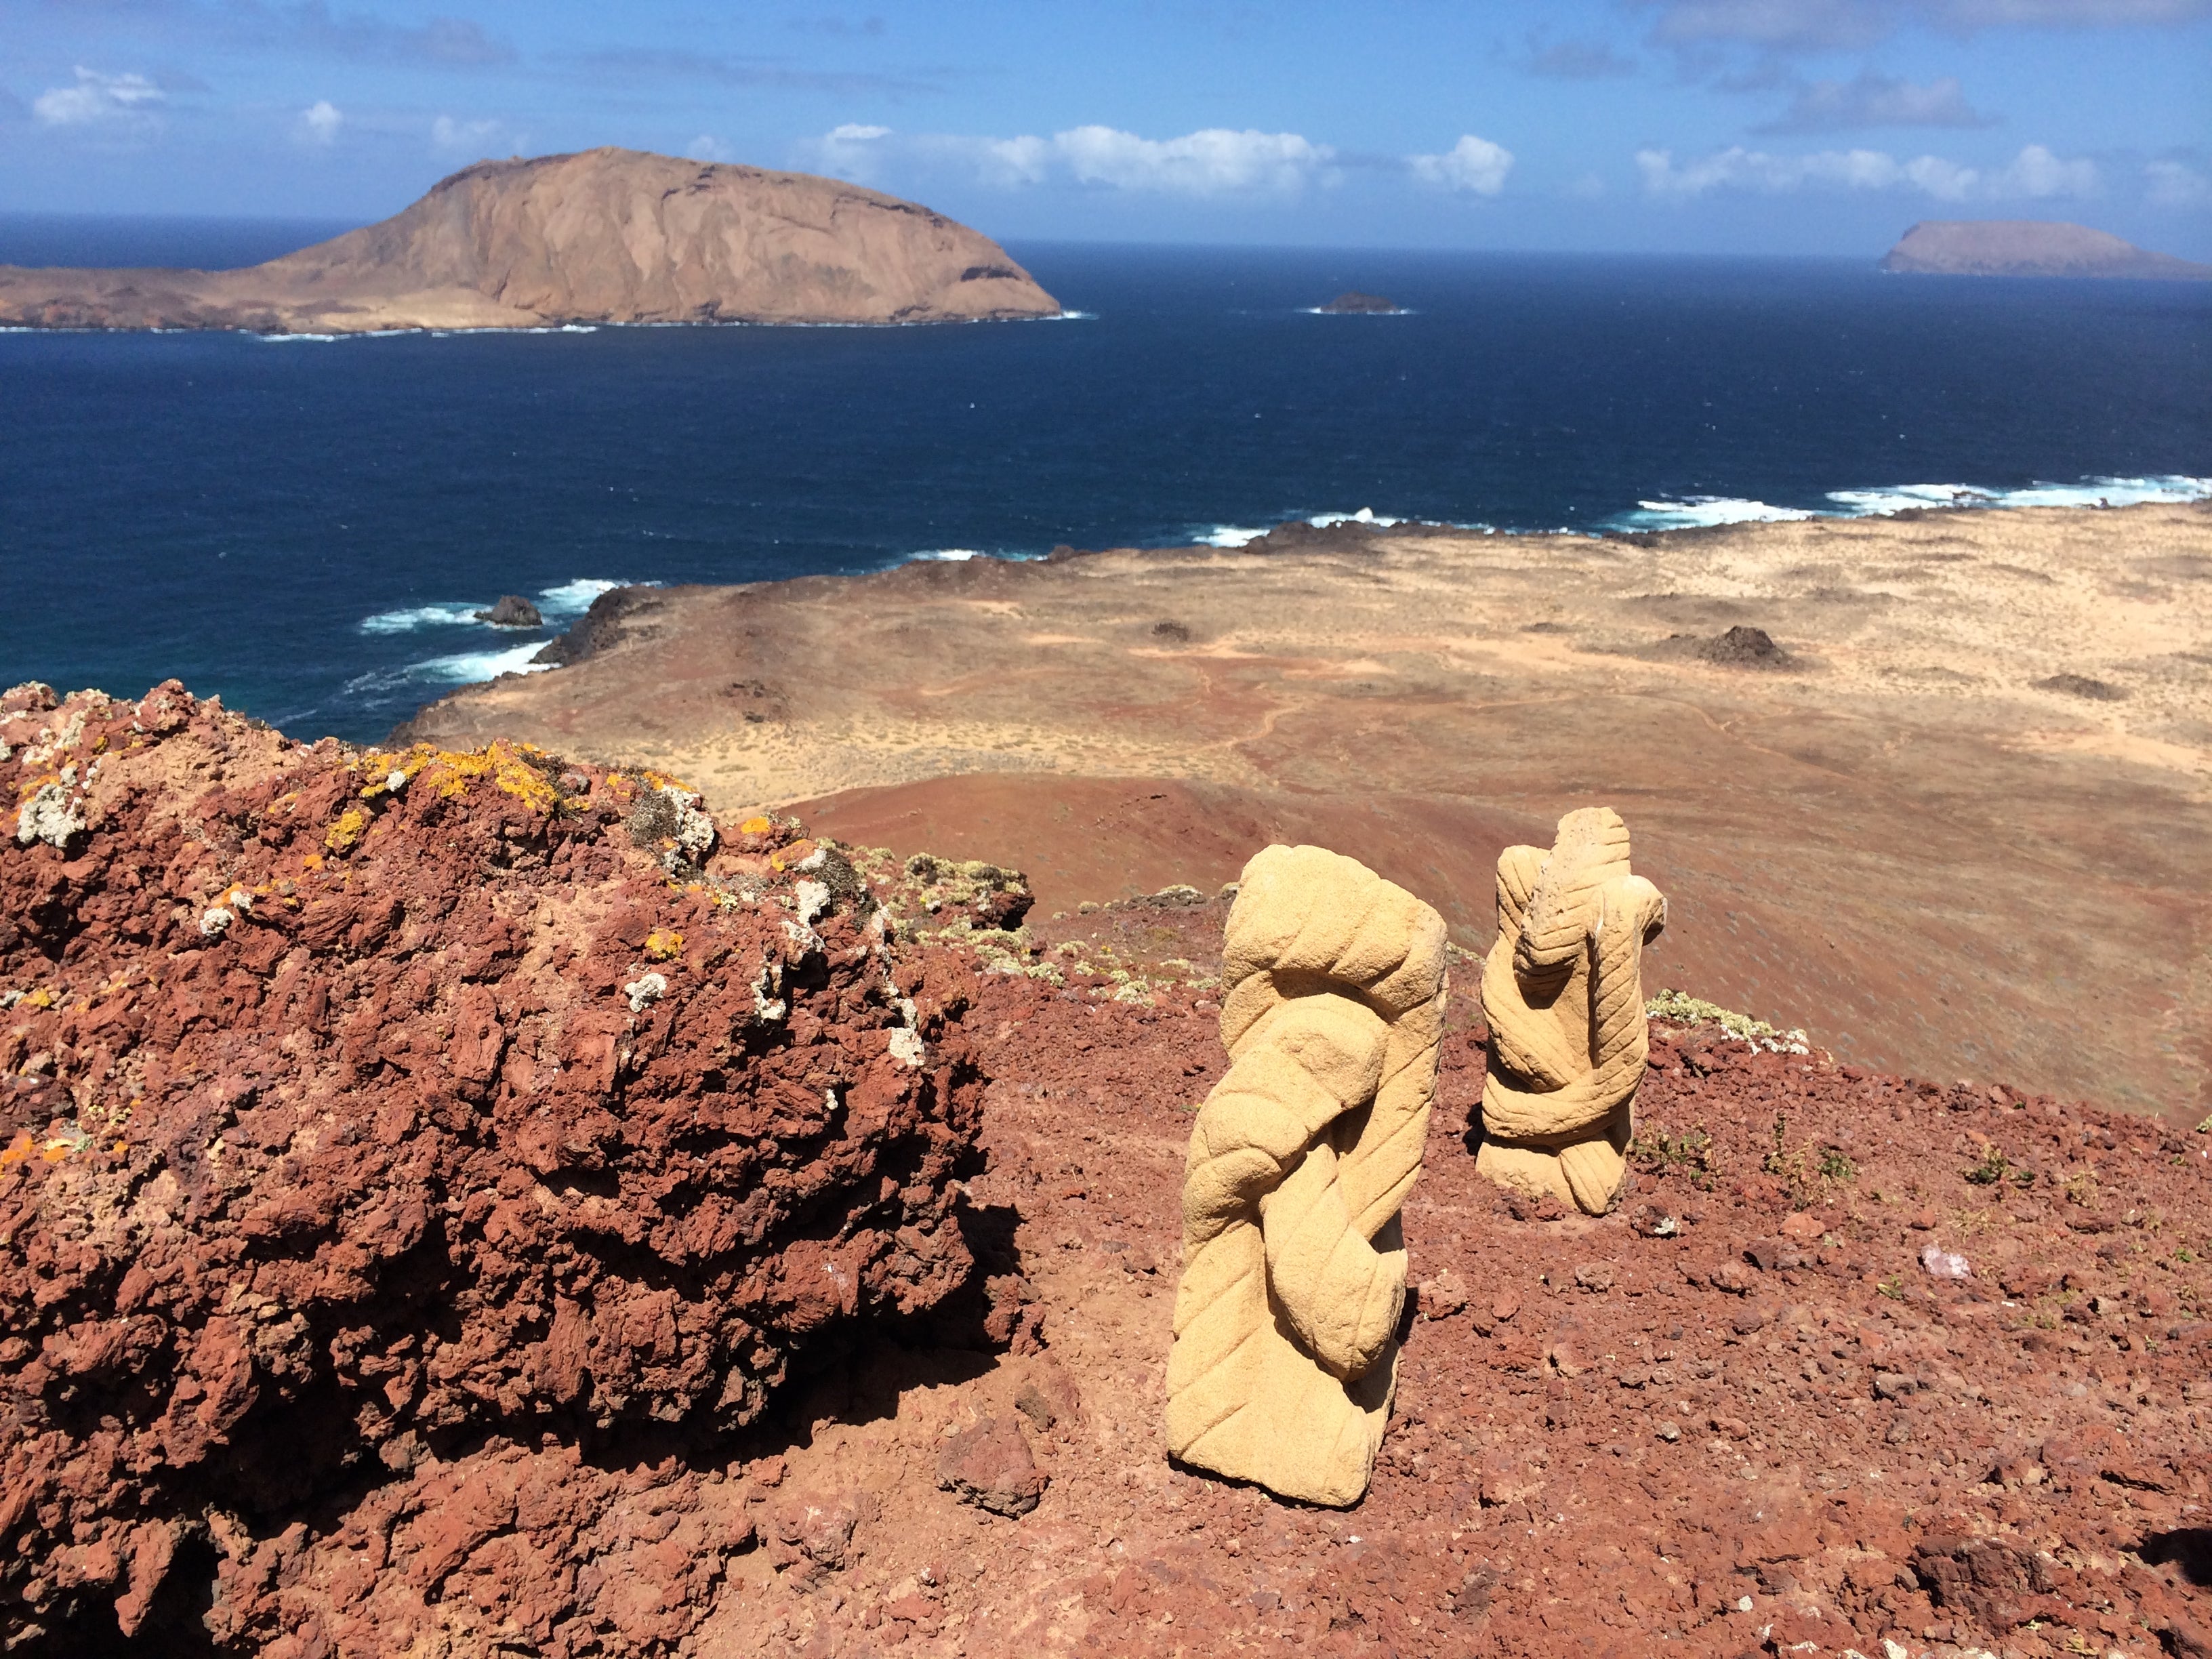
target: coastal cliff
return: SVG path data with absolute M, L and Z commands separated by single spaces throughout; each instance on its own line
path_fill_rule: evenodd
M 1881 260 L 1880 269 L 1894 273 L 1941 275 L 2057 276 L 2199 280 L 2212 279 L 2212 267 L 2143 249 L 2106 233 L 2063 222 L 2020 221 L 1929 221 L 1914 224 Z
M 398 216 L 265 264 L 233 271 L 0 267 L 0 325 L 118 329 L 236 329 L 295 333 L 552 326 L 574 323 L 908 323 L 1021 319 L 1056 315 L 1060 305 L 991 239 L 916 204 L 830 179 L 605 148 L 571 155 L 478 163 L 444 179 Z

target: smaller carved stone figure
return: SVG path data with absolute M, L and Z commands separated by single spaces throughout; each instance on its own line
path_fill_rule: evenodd
M 1481 1000 L 1491 1034 L 1477 1170 L 1493 1181 L 1539 1196 L 1548 1192 L 1593 1215 L 1610 1209 L 1623 1186 L 1635 1094 L 1646 1064 L 1648 1037 L 1640 967 L 1643 948 L 1663 929 L 1667 902 L 1651 882 L 1630 872 L 1630 833 L 1616 812 L 1602 807 L 1577 810 L 1562 818 L 1551 851 L 1521 845 L 1506 848 L 1498 865 L 1498 936 L 1486 962 Z

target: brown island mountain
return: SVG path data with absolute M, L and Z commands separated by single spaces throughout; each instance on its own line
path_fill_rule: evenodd
M 2016 221 L 1929 221 L 1913 224 L 1880 263 L 1882 270 L 1909 274 L 2199 280 L 2212 279 L 2212 267 L 2141 248 L 2110 234 L 2063 222 Z
M 605 148 L 573 155 L 478 163 L 442 180 L 398 216 L 260 265 L 232 270 L 0 267 L 0 325 L 101 329 L 246 329 L 261 332 L 354 333 L 384 330 L 516 328 L 580 323 L 884 324 L 1026 319 L 1056 315 L 1060 307 L 994 240 L 916 204 L 830 179 Z

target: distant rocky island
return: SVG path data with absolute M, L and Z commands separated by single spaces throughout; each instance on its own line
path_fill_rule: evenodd
M 1342 293 L 1326 304 L 1316 308 L 1322 314 L 1400 314 L 1403 309 L 1387 298 L 1355 290 Z
M 1881 270 L 1907 274 L 2212 280 L 2212 267 L 2141 248 L 2108 234 L 2067 222 L 2011 221 L 1929 221 L 1914 224 L 1880 262 Z
M 386 330 L 514 328 L 606 323 L 886 324 L 1029 319 L 1057 315 L 1060 304 L 994 240 L 926 207 L 836 179 L 605 148 L 577 154 L 477 163 L 442 180 L 398 216 L 260 265 L 234 270 L 0 267 L 0 325 L 53 328 L 246 330 L 272 333 L 357 333 Z

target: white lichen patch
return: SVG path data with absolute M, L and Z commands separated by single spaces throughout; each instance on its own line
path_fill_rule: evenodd
M 234 913 L 227 908 L 217 906 L 205 909 L 199 920 L 199 931 L 204 938 L 213 939 L 221 937 L 233 926 L 236 919 Z
M 824 883 L 809 879 L 802 879 L 795 884 L 793 893 L 799 926 L 810 928 L 816 920 L 830 909 L 832 901 L 831 890 Z
M 640 1013 L 665 995 L 669 988 L 669 982 L 665 975 L 658 972 L 649 972 L 623 986 L 633 1013 Z
M 1646 1002 L 1645 1016 L 1685 1025 L 1716 1024 L 1732 1037 L 1771 1052 L 1804 1054 L 1810 1052 L 1807 1033 L 1802 1029 L 1782 1030 L 1767 1023 L 1674 990 L 1662 990 Z
M 40 841 L 58 850 L 65 850 L 70 838 L 86 830 L 85 818 L 72 806 L 68 788 L 58 782 L 41 785 L 19 808 L 15 840 L 25 848 Z
M 926 1048 L 920 1033 L 910 1027 L 903 1026 L 891 1030 L 888 1036 L 888 1051 L 893 1059 L 910 1067 L 918 1068 L 923 1065 L 926 1056 Z

